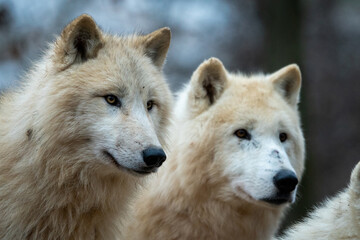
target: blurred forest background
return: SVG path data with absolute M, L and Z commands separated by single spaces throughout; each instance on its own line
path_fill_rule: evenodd
M 356 0 L 272 0 L 175 0 L 171 1 L 159 0 L 59 0 L 55 1 L 39 0 L 0 0 L 0 91 L 4 90 L 18 84 L 23 74 L 33 62 L 39 59 L 48 42 L 54 40 L 55 34 L 59 34 L 64 26 L 77 16 L 83 13 L 91 14 L 104 31 L 121 34 L 131 33 L 135 31 L 147 33 L 164 26 L 171 27 L 173 37 L 165 69 L 167 77 L 174 91 L 188 81 L 193 71 L 204 59 L 214 56 L 220 58 L 229 70 L 248 73 L 261 71 L 272 72 L 290 63 L 298 63 L 303 73 L 302 101 L 300 105 L 307 144 L 307 153 L 306 168 L 297 203 L 288 214 L 284 224 L 290 224 L 301 217 L 316 203 L 328 196 L 333 195 L 348 184 L 351 170 L 360 159 L 360 1 Z

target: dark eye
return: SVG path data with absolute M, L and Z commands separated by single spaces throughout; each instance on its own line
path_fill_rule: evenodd
M 285 142 L 287 139 L 288 138 L 286 133 L 280 133 L 279 136 L 279 138 L 281 142 Z
M 154 102 L 151 100 L 147 102 L 147 110 L 149 111 L 153 108 Z
M 113 95 L 108 95 L 104 97 L 107 103 L 114 106 L 120 107 L 121 105 L 121 103 L 117 97 Z
M 247 132 L 248 131 L 244 129 L 240 129 L 236 131 L 235 130 L 235 134 L 238 138 L 243 139 L 249 140 L 251 139 L 251 135 Z

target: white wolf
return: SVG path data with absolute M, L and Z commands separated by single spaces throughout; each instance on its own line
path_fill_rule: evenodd
M 310 239 L 323 240 L 360 240 L 360 161 L 352 172 L 349 187 L 332 199 L 326 201 L 318 208 L 313 211 L 306 219 L 287 230 L 284 236 L 278 239 L 287 240 L 306 240 Z
M 119 233 L 117 224 L 125 214 L 129 200 L 141 179 L 138 177 L 156 171 L 166 157 L 160 143 L 164 144 L 171 104 L 171 94 L 162 74 L 162 68 L 170 42 L 170 29 L 164 28 L 143 36 L 118 37 L 106 34 L 101 31 L 90 16 L 82 15 L 67 26 L 42 59 L 26 77 L 24 85 L 18 90 L 6 93 L 0 100 L 0 239 L 114 239 Z
M 237 239 L 260 240 L 270 239 L 276 230 L 286 205 L 295 201 L 297 183 L 301 178 L 304 166 L 304 143 L 297 106 L 301 82 L 300 70 L 296 65 L 290 65 L 270 75 L 261 74 L 249 76 L 229 73 L 218 59 L 213 58 L 202 63 L 194 73 L 190 82 L 180 94 L 176 107 L 176 128 L 173 133 L 173 143 L 168 160 L 149 187 L 137 201 L 135 205 L 135 215 L 126 232 L 127 239 Z

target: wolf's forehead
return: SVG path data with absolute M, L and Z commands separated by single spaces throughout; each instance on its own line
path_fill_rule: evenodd
M 276 108 L 277 105 L 273 103 L 274 100 L 270 90 L 265 87 L 260 85 L 244 84 L 230 84 L 227 90 L 222 97 L 223 102 L 222 105 L 225 105 L 235 110 L 237 109 L 241 109 L 244 111 L 248 109 L 252 111 L 260 110 L 262 111 L 268 109 Z
M 263 84 L 230 84 L 227 91 L 224 92 L 222 99 L 218 102 L 216 112 L 220 112 L 221 118 L 224 118 L 224 121 L 241 122 L 252 122 L 248 125 L 256 125 L 256 123 L 261 122 L 264 124 L 279 124 L 282 122 L 295 121 L 297 112 L 293 109 L 292 109 L 270 88 L 266 84 L 262 85 Z
M 145 88 L 152 87 L 152 83 L 159 85 L 163 79 L 161 73 L 152 65 L 150 61 L 146 56 L 136 53 L 132 53 L 132 51 L 124 50 L 127 52 L 123 52 L 119 49 L 118 52 L 115 51 L 104 56 L 104 65 L 98 67 L 101 72 L 105 73 L 104 76 L 111 84 L 119 85 L 121 87 L 138 87 Z
M 126 66 L 117 65 L 115 66 L 110 66 L 103 68 L 99 68 L 90 75 L 86 75 L 86 85 L 91 87 L 87 88 L 97 93 L 94 95 L 101 94 L 114 94 L 123 97 L 131 95 L 139 95 L 139 94 L 144 96 L 159 95 L 166 90 L 166 84 L 162 82 L 163 80 L 162 76 L 158 74 L 147 72 L 143 69 L 138 69 L 126 68 Z
M 266 79 L 266 77 L 262 76 L 248 77 L 240 76 L 236 76 L 238 75 L 232 76 L 230 74 L 229 81 L 229 85 L 228 89 L 229 89 L 235 93 L 235 95 L 239 95 L 243 96 L 244 95 L 248 97 L 265 97 L 271 93 L 272 93 L 272 86 Z
M 238 108 L 220 115 L 215 116 L 216 121 L 212 124 L 214 129 L 222 129 L 218 131 L 228 130 L 225 131 L 234 131 L 238 129 L 245 129 L 249 131 L 255 131 L 259 134 L 269 134 L 271 135 L 279 131 L 284 131 L 290 133 L 296 132 L 296 128 L 297 126 L 292 117 L 281 111 L 275 111 L 277 112 L 270 111 L 266 112 L 255 109 L 244 111 Z

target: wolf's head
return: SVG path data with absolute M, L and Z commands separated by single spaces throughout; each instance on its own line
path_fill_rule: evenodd
M 162 68 L 170 42 L 170 32 L 169 28 L 163 28 L 147 35 L 120 37 L 109 35 L 102 32 L 90 16 L 82 15 L 66 26 L 62 33 L 48 52 L 44 62 L 37 66 L 42 68 L 41 74 L 33 73 L 38 82 L 34 90 L 37 94 L 36 110 L 33 115 L 34 120 L 31 128 L 32 138 L 43 138 L 51 132 L 57 144 L 62 144 L 59 148 L 68 149 L 78 155 L 79 161 L 114 169 L 114 171 L 124 170 L 136 174 L 145 174 L 153 172 L 162 164 L 166 157 L 161 145 L 165 145 L 166 132 L 172 99 L 171 94 L 162 74 Z
M 204 155 L 208 156 L 199 168 L 203 168 L 208 174 L 203 176 L 203 181 L 213 182 L 220 192 L 219 196 L 228 200 L 242 199 L 258 205 L 269 206 L 275 206 L 294 201 L 296 196 L 297 184 L 302 175 L 304 164 L 304 142 L 297 107 L 301 82 L 301 77 L 299 69 L 296 65 L 290 65 L 270 75 L 259 75 L 249 76 L 228 73 L 221 62 L 215 58 L 211 58 L 200 65 L 194 73 L 188 86 L 180 95 L 176 110 L 177 120 L 182 123 L 184 133 L 191 142 L 191 147 L 199 153 L 198 160 Z

